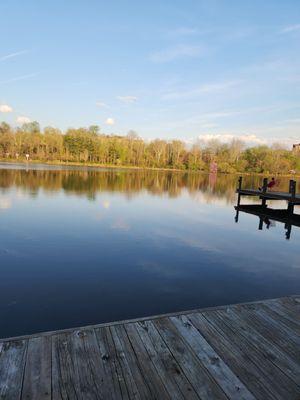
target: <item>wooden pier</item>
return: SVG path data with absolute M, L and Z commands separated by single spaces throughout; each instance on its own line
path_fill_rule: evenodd
M 256 215 L 260 218 L 259 223 L 259 230 L 262 230 L 265 222 L 268 228 L 270 220 L 284 223 L 286 231 L 286 239 L 290 239 L 292 226 L 299 226 L 300 216 L 294 213 L 295 206 L 300 204 L 300 194 L 296 194 L 296 181 L 290 179 L 289 188 L 289 192 L 277 192 L 279 191 L 268 190 L 268 179 L 264 178 L 262 187 L 259 189 L 242 188 L 242 177 L 239 177 L 238 186 L 235 192 L 238 194 L 237 205 L 235 206 L 236 212 L 235 221 L 238 222 L 239 216 L 239 212 L 244 212 L 250 214 Z M 286 201 L 287 205 L 287 210 L 281 209 L 282 210 L 268 208 L 267 204 L 267 200 L 277 200 Z M 241 205 L 241 200 L 242 196 L 255 196 L 261 198 L 261 205 L 254 204 L 246 205 L 245 204 Z
M 269 399 L 300 400 L 300 295 L 285 298 L 206 309 L 86 327 L 0 340 L 0 399 L 48 399 L 105 399 L 203 399 L 233 399 L 240 400 Z
M 289 192 L 280 192 L 272 190 L 268 190 L 268 179 L 266 178 L 263 179 L 263 184 L 260 191 L 259 189 L 242 188 L 242 177 L 240 177 L 238 182 L 238 186 L 236 191 L 238 194 L 238 207 L 240 204 L 241 196 L 254 196 L 259 197 L 262 201 L 262 205 L 266 205 L 266 200 L 276 200 L 287 201 L 289 207 L 293 209 L 294 205 L 300 205 L 300 194 L 296 194 L 296 181 L 290 179 L 289 188 Z

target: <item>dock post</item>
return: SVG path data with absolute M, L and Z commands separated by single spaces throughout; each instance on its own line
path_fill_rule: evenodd
M 262 189 L 264 190 L 262 190 L 264 194 L 266 193 L 267 189 L 268 182 L 268 178 L 264 178 L 263 181 L 263 185 Z M 263 197 L 262 200 L 262 206 L 266 206 L 266 198 Z
M 242 184 L 242 176 L 240 176 L 238 182 L 238 190 L 241 190 Z M 241 195 L 238 191 L 238 199 L 237 206 L 240 206 L 240 203 Z
M 294 198 L 295 198 L 296 192 L 296 181 L 294 180 L 290 180 L 290 185 L 289 192 L 291 193 L 291 197 Z
M 291 195 L 291 200 L 295 198 L 296 192 L 296 181 L 294 180 L 290 180 L 289 185 L 289 192 Z M 294 204 L 291 202 L 289 202 L 288 205 L 288 211 L 290 215 L 293 214 L 294 210 Z

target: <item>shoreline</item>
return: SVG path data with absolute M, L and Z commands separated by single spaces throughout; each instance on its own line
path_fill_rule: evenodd
M 120 166 L 107 164 L 87 163 L 73 162 L 53 161 L 31 160 L 30 161 L 22 160 L 8 160 L 0 158 L 0 163 L 10 165 L 20 164 L 23 165 L 35 165 L 39 164 L 47 166 L 77 167 L 82 168 L 108 169 L 140 170 L 151 171 L 173 172 L 210 174 L 210 171 L 202 170 L 181 169 L 175 168 L 149 167 L 132 166 L 118 165 Z M 268 177 L 275 175 L 275 176 L 296 178 L 298 179 L 300 178 L 300 174 L 284 174 L 266 173 L 244 172 L 239 172 L 237 171 L 232 173 L 216 172 L 223 175 L 235 175 L 250 176 L 252 175 Z

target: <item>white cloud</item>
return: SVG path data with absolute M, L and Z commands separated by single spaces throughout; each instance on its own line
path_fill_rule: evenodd
M 17 118 L 17 123 L 22 124 L 29 123 L 31 122 L 30 118 L 29 118 L 25 116 L 20 116 L 18 117 Z
M 115 124 L 115 120 L 112 118 L 107 118 L 105 122 L 106 124 L 111 126 Z
M 133 103 L 137 101 L 137 97 L 135 96 L 131 96 L 127 95 L 129 96 L 116 96 L 118 97 L 116 98 L 124 103 L 128 104 Z
M 107 104 L 103 102 L 96 102 L 96 106 L 106 108 L 107 106 Z
M 291 25 L 284 28 L 279 32 L 283 33 L 288 33 L 298 31 L 300 31 L 300 24 L 293 24 L 295 25 Z
M 0 61 L 2 61 L 16 57 L 20 55 L 25 54 L 29 51 L 27 50 L 24 50 L 20 51 L 8 54 L 1 57 L 0 56 Z
M 247 144 L 266 144 L 266 140 L 259 137 L 254 134 L 238 135 L 236 135 L 228 133 L 222 133 L 218 134 L 207 134 L 199 135 L 197 139 L 204 142 L 208 142 L 212 140 L 217 140 L 221 142 L 226 143 L 230 142 L 234 139 L 237 139 L 242 141 L 246 143 Z
M 162 50 L 158 52 L 154 53 L 150 56 L 150 60 L 154 62 L 161 63 L 169 62 L 177 59 L 189 57 L 197 57 L 202 56 L 204 52 L 204 48 L 202 46 L 194 45 L 180 45 L 173 47 Z
M 5 113 L 9 113 L 13 111 L 12 107 L 8 105 L 4 104 L 3 104 L 1 105 L 0 106 L 0 112 Z

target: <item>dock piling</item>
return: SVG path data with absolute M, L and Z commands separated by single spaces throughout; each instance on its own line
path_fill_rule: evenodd
M 240 176 L 238 182 L 238 190 L 240 191 L 242 187 L 242 178 L 243 180 L 242 176 Z M 241 197 L 240 193 L 238 193 L 238 203 L 237 201 L 238 206 L 240 205 L 240 201 Z M 238 216 L 237 214 L 237 218 L 238 220 Z
M 264 190 L 262 190 L 264 194 L 266 193 L 268 185 L 268 178 L 264 178 L 263 181 L 263 185 L 262 189 Z M 264 197 L 260 198 L 262 199 L 262 206 L 266 206 L 266 198 Z
M 296 181 L 294 180 L 290 180 L 289 185 L 289 193 L 291 193 L 291 197 L 294 198 L 295 198 L 296 194 Z

